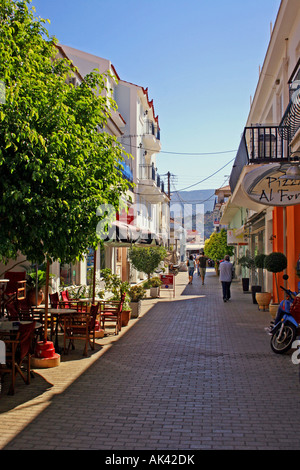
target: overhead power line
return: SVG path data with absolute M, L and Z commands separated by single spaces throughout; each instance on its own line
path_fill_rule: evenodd
M 140 146 L 135 146 L 129 143 L 126 143 L 122 142 L 122 145 L 127 146 L 132 148 L 141 149 L 145 151 L 153 152 L 156 153 L 160 153 L 176 155 L 195 156 L 201 156 L 212 155 L 225 154 L 230 153 L 237 152 L 237 150 L 228 150 L 213 152 L 185 152 L 165 151 L 161 150 L 159 152 L 153 149 L 148 148 Z M 135 136 L 125 136 L 128 137 L 137 137 Z
M 232 162 L 235 158 L 229 161 L 229 162 L 219 169 L 207 177 L 200 181 L 184 188 L 176 191 L 175 192 L 183 191 L 190 188 L 202 183 L 203 182 L 210 178 L 222 170 Z

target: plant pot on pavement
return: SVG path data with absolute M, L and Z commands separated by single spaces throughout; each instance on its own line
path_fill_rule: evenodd
M 243 293 L 244 292 L 248 292 L 249 290 L 249 278 L 242 278 Z
M 150 287 L 150 296 L 153 298 L 158 298 L 160 293 L 160 288 L 158 287 Z
M 256 293 L 261 292 L 261 286 L 255 285 L 254 285 L 251 287 L 252 295 L 253 304 L 257 304 L 256 295 Z
M 257 292 L 256 294 L 256 298 L 259 308 L 259 310 L 263 310 L 264 311 L 268 309 L 271 299 L 272 296 L 270 292 Z
M 275 317 L 276 317 L 279 305 L 279 303 L 270 303 L 269 306 L 269 311 L 273 319 L 275 319 Z
M 140 313 L 141 307 L 141 302 L 140 300 L 136 302 L 130 302 L 131 314 L 131 318 L 138 318 Z
M 122 327 L 127 326 L 129 321 L 131 317 L 131 310 L 122 310 L 121 317 Z

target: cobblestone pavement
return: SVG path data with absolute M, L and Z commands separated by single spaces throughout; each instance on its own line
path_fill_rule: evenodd
M 172 297 L 170 292 L 163 292 L 159 300 L 143 300 L 143 312 L 140 318 L 131 321 L 118 337 L 111 335 L 98 341 L 97 351 L 83 359 L 78 348 L 62 358 L 60 367 L 36 371 L 36 376 L 28 387 L 19 381 L 15 396 L 8 397 L 3 389 L 0 401 L 0 449 L 45 449 L 154 450 L 249 449 L 299 449 L 300 423 L 299 367 L 291 362 L 292 352 L 281 356 L 271 352 L 268 337 L 264 329 L 270 322 L 270 313 L 260 311 L 252 302 L 252 295 L 242 293 L 241 283 L 235 281 L 232 286 L 232 301 L 223 304 L 220 284 L 213 270 L 209 270 L 204 287 L 195 275 L 193 285 L 187 285 L 187 273 L 180 273 L 176 278 L 176 298 Z

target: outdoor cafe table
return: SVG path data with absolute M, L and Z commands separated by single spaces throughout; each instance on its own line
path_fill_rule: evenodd
M 59 349 L 58 338 L 58 329 L 59 319 L 69 315 L 77 314 L 77 310 L 73 309 L 61 308 L 48 308 L 48 313 L 51 317 L 51 340 L 52 338 L 52 328 L 54 319 L 56 320 L 55 329 L 55 341 L 54 343 L 55 351 L 58 352 L 60 348 Z M 41 308 L 43 309 L 39 309 L 37 310 L 44 313 L 45 312 L 45 308 Z
M 4 335 L 10 332 L 17 332 L 19 329 L 19 325 L 22 324 L 28 324 L 33 322 L 31 321 L 8 321 L 2 320 L 4 321 L 0 321 L 0 336 L 3 335 Z M 36 322 L 35 329 L 39 329 L 42 325 L 41 323 Z

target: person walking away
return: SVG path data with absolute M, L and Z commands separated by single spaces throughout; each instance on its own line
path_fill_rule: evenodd
M 192 284 L 194 271 L 195 267 L 195 261 L 193 257 L 193 255 L 190 255 L 188 260 L 187 261 L 188 272 L 189 278 L 189 284 Z
M 199 258 L 198 262 L 199 270 L 202 281 L 202 285 L 204 285 L 204 283 L 206 271 L 207 264 L 208 258 L 204 256 L 204 252 L 201 252 Z
M 224 259 L 220 264 L 219 268 L 220 272 L 220 280 L 222 284 L 223 300 L 225 302 L 226 302 L 231 298 L 230 285 L 231 287 L 232 277 L 233 266 L 230 260 L 230 259 L 229 255 L 226 255 Z
M 199 255 L 198 254 L 196 258 L 196 262 L 197 272 L 198 276 L 200 276 L 200 272 L 199 261 L 200 254 Z

